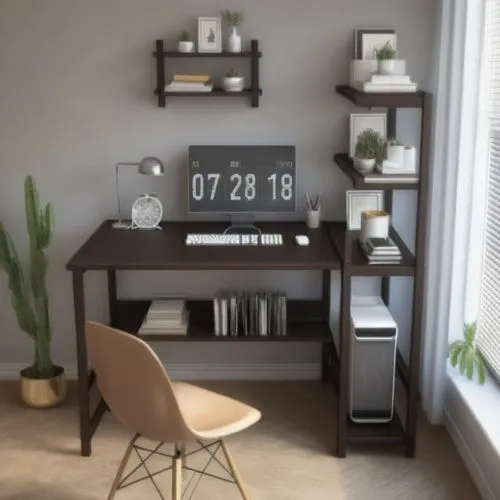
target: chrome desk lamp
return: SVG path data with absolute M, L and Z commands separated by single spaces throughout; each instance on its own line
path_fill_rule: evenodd
M 136 167 L 138 174 L 150 176 L 160 176 L 164 174 L 165 170 L 163 164 L 158 158 L 152 157 L 144 157 L 139 163 L 127 162 L 123 162 L 117 163 L 115 168 L 116 186 L 116 190 L 118 213 L 118 220 L 112 224 L 113 229 L 127 230 L 131 228 L 130 222 L 122 221 L 121 204 L 119 186 L 119 172 L 122 167 Z

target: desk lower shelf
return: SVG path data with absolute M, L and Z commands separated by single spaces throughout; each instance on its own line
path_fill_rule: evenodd
M 187 301 L 187 307 L 190 312 L 190 320 L 187 335 L 142 335 L 141 339 L 149 341 L 168 341 L 175 342 L 198 341 L 233 342 L 333 342 L 331 331 L 327 321 L 321 313 L 323 304 L 319 301 L 288 300 L 288 334 L 283 336 L 215 336 L 213 332 L 213 306 L 210 300 L 204 301 Z M 136 335 L 148 311 L 151 301 L 144 300 L 142 301 L 118 301 L 112 326 L 132 334 Z

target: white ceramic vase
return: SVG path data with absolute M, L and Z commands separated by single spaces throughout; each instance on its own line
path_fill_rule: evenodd
M 223 82 L 223 89 L 228 92 L 240 92 L 244 90 L 244 78 L 242 77 L 224 77 Z
M 242 48 L 242 42 L 241 37 L 238 33 L 237 27 L 233 25 L 231 33 L 228 39 L 228 51 L 231 53 L 240 53 Z
M 375 158 L 371 159 L 365 159 L 355 158 L 354 164 L 357 170 L 361 172 L 366 173 L 373 172 L 375 168 L 376 164 L 376 160 Z
M 387 161 L 398 165 L 402 167 L 404 164 L 404 145 L 387 145 Z
M 396 65 L 396 61 L 394 60 L 379 60 L 378 62 L 378 66 L 379 74 L 384 75 L 391 75 L 395 74 Z
M 194 42 L 192 41 L 179 41 L 178 44 L 178 51 L 181 53 L 189 53 L 194 52 Z

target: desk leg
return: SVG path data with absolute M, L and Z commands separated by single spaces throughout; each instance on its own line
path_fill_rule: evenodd
M 80 422 L 81 456 L 90 456 L 91 452 L 91 438 L 90 417 L 89 396 L 88 363 L 85 336 L 85 310 L 84 287 L 84 271 L 73 271 L 73 287 L 74 309 L 77 351 L 78 371 L 78 390 Z
M 116 315 L 117 297 L 116 270 L 107 270 L 108 292 L 108 298 L 109 310 L 110 326 L 116 326 Z
M 337 426 L 337 456 L 345 459 L 347 444 L 348 399 L 350 380 L 349 362 L 350 354 L 350 319 L 351 297 L 351 277 L 349 271 L 344 268 L 341 274 L 342 287 L 341 298 L 341 319 L 339 337 L 340 341 L 339 352 L 339 361 L 340 365 L 338 387 Z
M 330 324 L 330 313 L 331 291 L 331 270 L 323 270 L 322 277 L 322 314 L 325 320 Z M 322 383 L 326 384 L 332 380 L 332 347 L 330 342 L 323 342 L 322 347 Z

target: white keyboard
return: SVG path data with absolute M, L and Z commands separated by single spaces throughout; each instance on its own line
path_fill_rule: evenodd
M 256 234 L 205 234 L 191 233 L 186 235 L 185 244 L 188 246 L 267 246 L 278 246 L 283 245 L 283 238 L 281 234 L 270 233 Z

